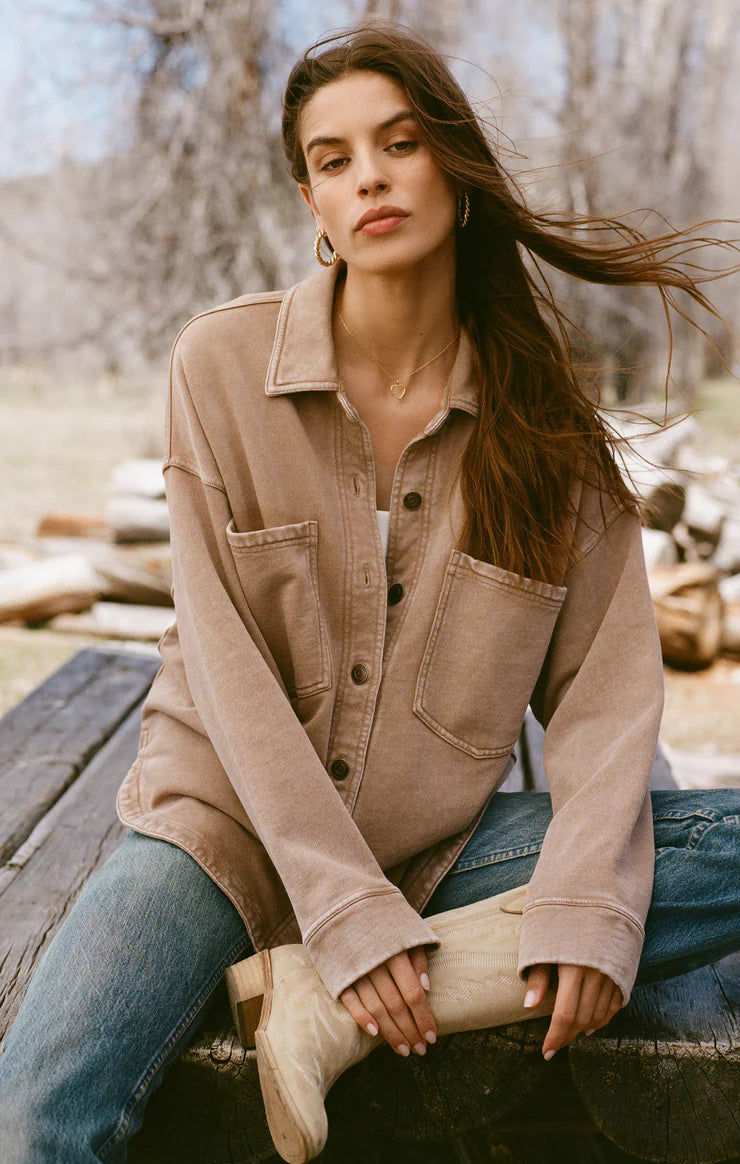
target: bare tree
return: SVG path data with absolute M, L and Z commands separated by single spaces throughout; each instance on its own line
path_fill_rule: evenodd
M 561 131 L 562 188 L 568 208 L 582 215 L 612 214 L 652 207 L 680 225 L 726 213 L 714 187 L 715 176 L 726 164 L 719 146 L 717 130 L 732 99 L 729 90 L 738 65 L 738 9 L 720 0 L 700 6 L 688 0 L 559 0 L 558 17 L 565 58 L 565 90 L 559 117 Z M 570 289 L 578 305 L 580 318 L 617 371 L 616 387 L 619 398 L 646 396 L 659 385 L 667 356 L 668 339 L 660 299 L 640 289 L 591 291 Z M 674 319 L 675 359 L 671 370 L 676 384 L 687 396 L 703 373 L 709 349 L 701 335 L 679 317 Z M 658 234 L 666 223 L 636 213 L 632 222 Z M 719 300 L 730 313 L 736 308 L 737 289 L 719 288 Z
M 97 66 L 118 96 L 117 130 L 106 156 L 94 162 L 68 161 L 47 174 L 0 184 L 0 348 L 8 359 L 62 349 L 98 351 L 111 369 L 163 358 L 178 328 L 195 312 L 253 289 L 287 286 L 313 268 L 311 221 L 287 171 L 280 144 L 280 92 L 297 49 L 286 41 L 280 0 L 74 0 L 90 24 L 117 33 Z M 516 97 L 518 78 L 531 78 L 531 49 L 545 50 L 551 71 L 522 102 L 530 111 L 516 131 L 534 138 L 527 151 L 535 195 L 546 208 L 567 208 L 586 214 L 619 214 L 652 205 L 677 223 L 728 213 L 740 175 L 733 137 L 740 101 L 733 79 L 740 61 L 739 9 L 723 0 L 572 0 L 523 0 L 515 9 L 501 0 L 315 0 L 325 17 L 315 34 L 367 16 L 407 23 L 449 55 L 452 68 L 471 57 L 504 81 L 504 111 Z M 596 289 L 570 281 L 562 286 L 576 320 L 595 338 L 598 359 L 613 366 L 620 396 L 643 395 L 659 387 L 666 354 L 665 326 L 658 296 L 642 289 Z M 679 323 L 674 375 L 689 388 L 702 372 L 706 347 Z M 737 309 L 737 290 L 719 286 L 720 305 L 731 314 Z M 545 139 L 531 127 L 547 115 Z M 660 219 L 651 219 L 645 229 L 661 230 Z

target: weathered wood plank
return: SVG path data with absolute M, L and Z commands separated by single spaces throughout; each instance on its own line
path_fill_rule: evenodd
M 147 656 L 99 650 L 85 649 L 79 651 L 24 700 L 0 719 L 0 863 L 7 860 L 25 841 L 36 825 L 74 781 L 90 759 L 113 734 L 132 709 L 141 703 L 161 662 L 161 656 Z
M 141 718 L 141 705 L 135 704 L 122 724 L 37 825 L 25 842 L 0 871 L 0 1039 L 15 1016 L 32 970 L 64 920 L 90 875 L 121 843 L 126 831 L 115 815 L 115 797 L 126 772 L 136 756 Z

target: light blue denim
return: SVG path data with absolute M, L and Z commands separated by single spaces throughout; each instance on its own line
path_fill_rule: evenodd
M 233 904 L 191 857 L 175 845 L 128 831 L 122 844 L 92 876 L 36 968 L 0 1056 L 0 1160 L 5 1164 L 119 1164 L 126 1159 L 127 1143 L 141 1125 L 148 1100 L 201 1023 L 227 966 L 254 951 Z M 657 790 L 651 793 L 656 844 L 655 878 L 637 984 L 661 980 L 700 967 L 740 949 L 740 790 Z M 477 830 L 422 912 L 427 917 L 526 883 L 532 875 L 551 814 L 550 793 L 526 791 L 494 795 Z

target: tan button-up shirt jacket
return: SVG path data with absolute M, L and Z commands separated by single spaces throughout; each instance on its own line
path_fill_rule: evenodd
M 554 810 L 523 909 L 519 967 L 561 961 L 595 966 L 614 978 L 627 1001 L 636 975 L 653 884 L 654 837 L 648 784 L 663 707 L 662 666 L 637 517 L 611 505 L 604 520 L 595 490 L 580 489 L 574 535 L 585 555 L 555 586 L 506 571 L 454 548 L 465 515 L 455 474 L 480 406 L 465 329 L 439 411 L 406 446 L 394 472 L 386 562 L 376 517 L 375 471 L 369 432 L 338 382 L 330 323 L 338 263 L 283 291 L 249 294 L 197 316 L 184 326 L 173 346 L 163 468 L 170 518 L 176 622 L 160 638 L 161 664 L 143 706 L 139 752 L 116 797 L 121 823 L 187 850 L 232 900 L 256 949 L 303 940 L 332 997 L 397 951 L 440 941 L 421 911 L 471 835 L 512 765 L 512 751 L 529 701 L 545 729 L 545 765 Z

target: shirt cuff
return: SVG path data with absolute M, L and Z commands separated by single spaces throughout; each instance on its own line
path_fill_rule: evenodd
M 644 939 L 644 928 L 638 918 L 602 903 L 582 901 L 574 902 L 534 902 L 524 908 L 522 917 L 517 972 L 525 980 L 525 969 L 537 963 L 567 963 L 594 967 L 609 976 L 622 991 L 622 1007 L 627 1005 L 637 975 Z
M 335 1001 L 347 987 L 395 954 L 422 945 L 437 948 L 442 944 L 427 922 L 417 913 L 398 889 L 391 887 L 386 891 L 361 896 L 337 908 L 313 924 L 303 936 L 303 941 L 326 988 Z

